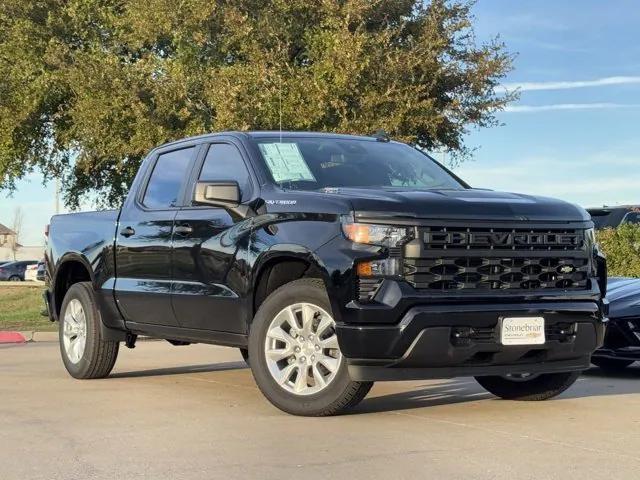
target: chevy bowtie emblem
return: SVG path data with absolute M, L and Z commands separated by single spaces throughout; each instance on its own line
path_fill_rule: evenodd
M 563 274 L 568 274 L 573 272 L 574 271 L 574 267 L 570 265 L 564 265 L 560 267 L 559 271 Z

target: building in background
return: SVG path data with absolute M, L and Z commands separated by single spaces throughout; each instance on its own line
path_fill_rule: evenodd
M 15 244 L 16 240 L 16 233 L 12 230 L 4 225 L 0 223 L 0 247 L 10 247 Z
M 39 260 L 43 257 L 44 249 L 42 246 L 25 246 L 18 243 L 17 234 L 11 229 L 0 223 L 0 261 L 27 260 Z

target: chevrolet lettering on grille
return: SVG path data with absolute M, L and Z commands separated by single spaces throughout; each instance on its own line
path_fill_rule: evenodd
M 547 246 L 552 247 L 575 247 L 580 245 L 581 241 L 581 237 L 576 233 L 538 233 L 516 232 L 464 232 L 456 231 L 452 232 L 444 231 L 426 231 L 423 237 L 425 244 L 434 246 L 465 247 L 470 246 L 491 248 L 492 247 L 529 246 L 543 247 Z

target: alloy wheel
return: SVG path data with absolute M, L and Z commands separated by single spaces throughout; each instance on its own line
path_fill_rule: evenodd
M 269 372 L 281 388 L 296 395 L 311 395 L 324 390 L 333 380 L 342 362 L 342 355 L 339 348 L 335 327 L 335 322 L 329 313 L 317 306 L 309 303 L 297 303 L 286 307 L 275 316 L 268 328 L 265 341 L 265 357 Z
M 86 344 L 87 328 L 86 316 L 84 310 L 80 301 L 76 299 L 72 299 L 68 304 L 64 314 L 63 335 L 63 342 L 65 351 L 69 361 L 75 364 L 83 357 Z

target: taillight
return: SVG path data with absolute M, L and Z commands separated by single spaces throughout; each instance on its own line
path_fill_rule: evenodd
M 50 224 L 46 224 L 44 232 L 45 237 L 48 238 L 49 234 L 49 232 Z

